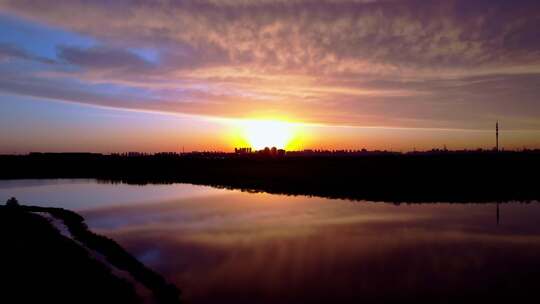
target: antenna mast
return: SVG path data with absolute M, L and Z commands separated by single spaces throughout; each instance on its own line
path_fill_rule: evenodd
M 498 120 L 496 123 L 496 150 L 498 153 L 499 149 L 499 131 Z

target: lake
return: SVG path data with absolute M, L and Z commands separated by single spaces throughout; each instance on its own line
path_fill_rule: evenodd
M 540 203 L 451 204 L 447 203 L 411 204 L 337 200 L 315 197 L 274 195 L 263 193 L 252 193 L 185 184 L 157 185 L 134 185 L 105 183 L 94 180 L 0 180 L 0 201 L 14 195 L 24 204 L 67 208 L 81 213 L 93 231 L 111 237 L 148 266 L 158 271 L 182 290 L 184 300 L 188 303 L 308 303 L 406 302 L 452 300 L 491 300 L 500 301 L 538 298 L 536 291 L 540 275 Z

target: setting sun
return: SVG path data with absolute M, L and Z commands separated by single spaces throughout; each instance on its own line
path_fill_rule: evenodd
M 240 135 L 243 141 L 252 148 L 256 150 L 260 150 L 266 147 L 275 147 L 279 149 L 288 149 L 292 148 L 291 145 L 297 132 L 296 127 L 292 123 L 274 120 L 243 120 L 240 124 Z

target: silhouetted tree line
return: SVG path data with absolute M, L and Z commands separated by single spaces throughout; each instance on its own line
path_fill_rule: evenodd
M 249 156 L 245 157 L 227 154 L 208 156 L 193 154 L 186 156 L 147 155 L 133 156 L 86 154 L 37 154 L 21 156 L 0 156 L 0 179 L 27 178 L 92 178 L 136 184 L 153 183 L 188 183 L 264 192 L 298 195 L 311 195 L 334 198 L 397 202 L 481 202 L 504 201 L 534 201 L 540 199 L 540 189 L 537 185 L 537 175 L 540 170 L 540 152 L 532 150 L 523 152 L 461 151 L 457 152 L 441 151 L 426 153 L 370 153 L 355 155 L 341 154 L 337 156 L 325 155 L 275 157 Z

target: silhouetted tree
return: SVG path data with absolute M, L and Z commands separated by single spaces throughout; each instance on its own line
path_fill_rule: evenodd
M 11 207 L 18 207 L 19 205 L 18 200 L 14 197 L 9 198 L 6 202 L 6 206 Z

